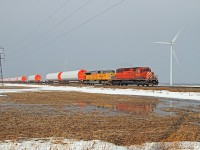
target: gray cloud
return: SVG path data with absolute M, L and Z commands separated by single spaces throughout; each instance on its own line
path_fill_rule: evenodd
M 40 1 L 34 0 L 1 0 L 0 11 L 0 45 L 4 46 L 6 54 L 6 61 L 3 66 L 5 76 L 9 77 L 35 74 L 39 73 L 44 76 L 48 73 L 60 71 L 83 69 L 90 70 L 137 66 L 149 66 L 159 77 L 160 82 L 169 82 L 169 46 L 152 44 L 147 41 L 170 41 L 182 26 L 183 31 L 178 38 L 174 46 L 180 65 L 177 64 L 174 58 L 173 71 L 174 83 L 200 83 L 199 77 L 200 71 L 198 66 L 200 56 L 199 47 L 200 32 L 199 28 L 200 24 L 200 1 L 196 0 L 170 0 L 166 1 L 154 0 L 148 1 L 142 0 L 138 1 L 134 0 L 127 0 L 109 11 L 67 35 L 55 41 L 51 41 L 61 35 L 67 32 L 121 0 L 94 0 L 89 4 L 56 28 L 50 31 L 42 37 L 38 38 L 44 32 L 59 22 L 89 0 L 72 0 L 63 8 L 37 30 L 28 37 L 24 38 L 67 0 L 44 0 Z M 38 40 L 33 42 L 34 38 Z

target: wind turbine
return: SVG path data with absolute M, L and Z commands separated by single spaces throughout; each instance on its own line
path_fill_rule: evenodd
M 178 64 L 179 64 L 179 62 L 176 55 L 175 51 L 173 50 L 173 46 L 176 40 L 180 33 L 181 33 L 182 29 L 179 30 L 179 31 L 172 40 L 171 42 L 151 42 L 154 43 L 159 44 L 170 45 L 170 86 L 174 85 L 173 84 L 173 75 L 172 77 L 173 73 L 173 54 L 175 58 Z

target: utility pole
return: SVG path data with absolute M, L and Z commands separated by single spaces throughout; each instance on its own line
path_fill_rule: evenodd
M 1 45 L 0 48 L 2 51 L 0 51 L 0 77 L 2 85 L 3 85 L 3 72 L 2 65 L 2 61 L 3 59 L 5 63 L 5 56 L 4 49 Z

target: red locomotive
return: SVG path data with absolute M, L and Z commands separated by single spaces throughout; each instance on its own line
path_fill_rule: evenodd
M 140 85 L 144 86 L 145 84 L 146 86 L 153 85 L 158 85 L 158 80 L 156 76 L 154 74 L 149 67 L 135 67 L 133 68 L 120 68 L 116 70 L 116 74 L 115 79 L 112 80 L 112 84 L 117 85 L 123 85 L 134 84 L 139 86 Z

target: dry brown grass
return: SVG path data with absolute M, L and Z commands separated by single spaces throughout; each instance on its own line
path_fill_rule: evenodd
M 27 93 L 9 93 L 7 97 L 5 97 L 6 101 L 10 101 L 19 103 L 34 104 L 52 104 L 59 105 L 59 104 L 63 105 L 75 103 L 83 101 L 85 103 L 90 104 L 94 103 L 97 104 L 99 103 L 104 104 L 115 104 L 119 102 L 122 102 L 127 103 L 127 102 L 139 104 L 154 104 L 159 101 L 155 98 L 148 98 L 137 96 L 114 95 L 104 94 L 92 94 L 76 92 L 29 92 Z
M 1 84 L 0 89 L 27 89 L 31 87 L 18 86 L 2 86 Z
M 184 140 L 189 141 L 199 141 L 200 139 L 200 119 L 200 113 L 192 112 L 188 110 L 177 110 L 177 115 L 164 117 L 154 114 L 153 110 L 158 101 L 157 99 L 140 97 L 115 95 L 92 94 L 73 92 L 41 92 L 37 93 L 15 93 L 7 94 L 7 97 L 0 97 L 1 102 L 0 105 L 0 140 L 16 139 L 21 138 L 36 138 L 59 137 L 74 139 L 91 140 L 96 139 L 111 142 L 120 145 L 127 145 L 138 144 L 151 141 L 155 142 L 166 141 L 180 141 Z M 122 104 L 123 108 L 114 115 L 110 115 L 106 113 L 101 113 L 96 110 L 100 107 L 104 110 L 116 111 L 118 104 Z M 87 106 L 98 106 L 94 110 L 84 113 L 81 109 Z M 78 106 L 78 111 L 64 109 L 64 106 Z M 8 106 L 2 105 L 4 103 L 8 104 Z M 137 106 L 135 107 L 126 107 L 128 106 Z M 144 106 L 150 106 L 148 107 L 142 107 Z

